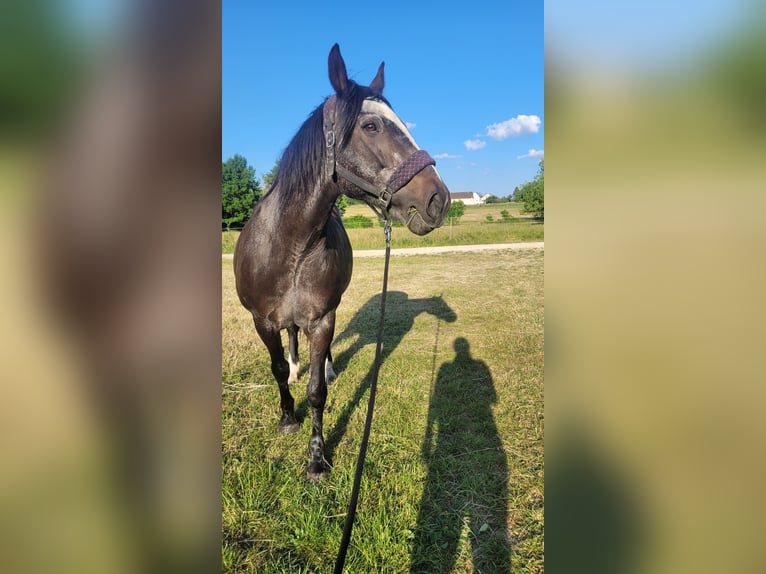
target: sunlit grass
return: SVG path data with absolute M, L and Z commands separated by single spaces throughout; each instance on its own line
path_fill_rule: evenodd
M 348 572 L 543 572 L 543 251 L 534 250 L 399 257 L 391 262 L 383 364 L 380 371 L 378 398 L 356 521 L 346 564 Z M 340 539 L 364 420 L 377 321 L 382 259 L 355 260 L 354 277 L 339 309 L 333 354 L 340 377 L 329 389 L 324 429 L 332 473 L 317 485 L 304 478 L 311 418 L 305 402 L 306 337 L 300 336 L 303 365 L 300 384 L 292 388 L 302 429 L 294 436 L 278 435 L 279 398 L 266 351 L 254 331 L 251 318 L 236 299 L 230 261 L 223 262 L 223 567 L 226 572 L 331 572 Z M 468 347 L 467 354 L 458 352 L 462 339 Z

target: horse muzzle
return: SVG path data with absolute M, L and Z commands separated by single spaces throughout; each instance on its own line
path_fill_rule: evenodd
M 391 212 L 406 225 L 410 231 L 418 235 L 425 235 L 441 225 L 445 219 L 450 206 L 450 193 L 433 167 L 424 170 L 416 176 L 393 197 Z

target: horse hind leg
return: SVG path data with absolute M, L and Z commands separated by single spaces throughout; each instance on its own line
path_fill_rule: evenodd
M 298 431 L 300 426 L 295 417 L 294 406 L 294 400 L 289 390 L 289 382 L 290 368 L 284 356 L 284 351 L 279 331 L 266 324 L 262 324 L 255 320 L 256 330 L 270 353 L 272 373 L 278 384 L 280 395 L 280 405 L 282 413 L 278 428 L 279 432 L 283 434 L 293 434 Z
M 323 416 L 327 393 L 326 365 L 329 355 L 329 348 L 334 335 L 335 313 L 331 312 L 315 325 L 309 334 L 311 362 L 310 367 L 310 378 L 307 388 L 307 399 L 312 411 L 312 433 L 309 443 L 309 454 L 310 458 L 307 470 L 308 479 L 315 480 L 325 477 L 330 471 L 324 457 Z
M 289 362 L 289 373 L 288 384 L 294 384 L 298 382 L 299 376 L 300 362 L 298 352 L 298 327 L 294 325 L 288 328 L 288 340 Z
M 336 379 L 337 375 L 333 367 L 333 361 L 331 351 L 328 349 L 327 355 L 325 361 L 325 378 L 328 385 L 333 383 Z

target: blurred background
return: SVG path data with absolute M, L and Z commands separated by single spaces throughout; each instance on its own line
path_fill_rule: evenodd
M 215 2 L 171 1 L 10 0 L 0 7 L 0 295 L 0 380 L 4 383 L 0 420 L 3 462 L 0 472 L 0 572 L 210 572 L 220 567 L 220 4 Z
M 766 336 L 763 305 L 766 189 L 766 11 L 762 2 L 737 0 L 725 2 L 546 2 L 546 165 L 549 205 L 546 211 L 546 471 L 547 565 L 551 572 L 754 572 L 766 569 L 760 534 L 764 505 L 764 377 L 759 365 Z
M 0 569 L 4 572 L 55 572 L 213 571 L 220 568 L 220 3 L 196 2 L 8 0 L 0 9 L 0 375 L 5 399 L 0 403 Z M 764 383 L 759 365 L 764 340 L 764 199 L 766 168 L 766 9 L 761 1 L 698 2 L 546 3 L 547 301 L 546 362 L 548 568 L 553 572 L 758 572 L 766 570 L 760 530 L 764 499 Z

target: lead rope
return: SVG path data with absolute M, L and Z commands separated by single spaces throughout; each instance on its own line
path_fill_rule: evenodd
M 390 252 L 391 228 L 390 220 L 386 219 L 384 225 L 386 241 L 385 260 L 379 322 L 376 347 L 365 425 L 359 452 L 351 495 L 346 516 L 342 538 L 335 565 L 334 574 L 342 574 L 356 511 L 363 469 L 372 421 L 380 363 L 385 310 Z

